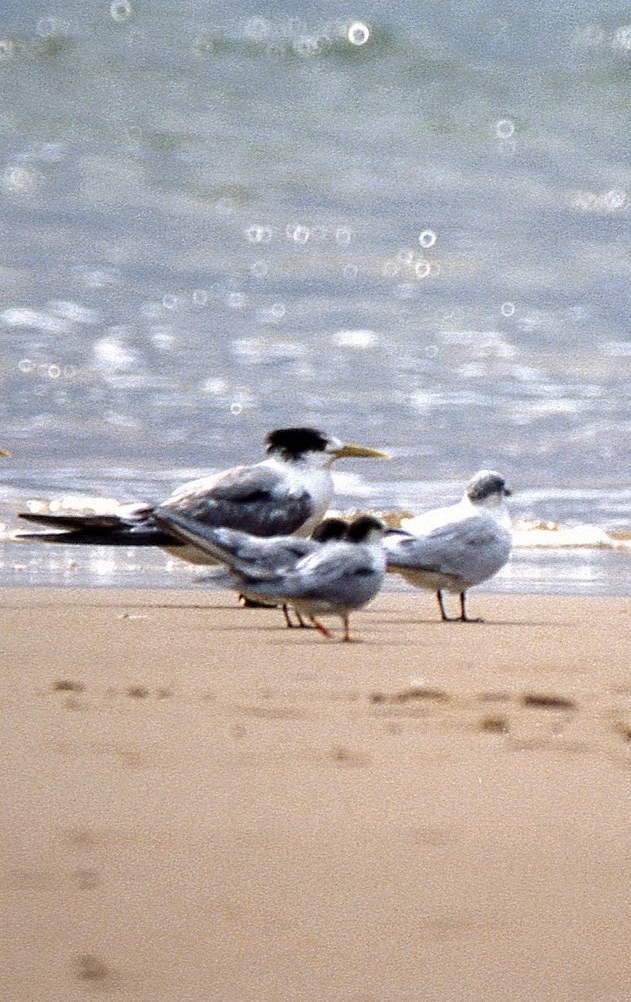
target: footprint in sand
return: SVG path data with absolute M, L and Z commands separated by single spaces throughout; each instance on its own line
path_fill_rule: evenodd
M 75 962 L 75 970 L 76 976 L 79 980 L 88 982 L 97 983 L 103 988 L 114 981 L 113 972 L 104 960 L 94 954 L 85 953 L 78 956 Z

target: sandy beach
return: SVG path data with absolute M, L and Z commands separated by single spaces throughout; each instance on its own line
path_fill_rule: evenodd
M 472 594 L 469 611 L 486 619 L 483 624 L 443 624 L 429 595 L 383 595 L 353 619 L 356 644 L 329 642 L 311 630 L 286 630 L 277 610 L 240 610 L 229 593 L 124 590 L 1 589 L 3 745 L 2 818 L 2 998 L 14 1002 L 70 1002 L 109 995 L 123 1002 L 396 1002 L 482 1000 L 625 1002 L 631 995 L 631 599 L 524 597 Z

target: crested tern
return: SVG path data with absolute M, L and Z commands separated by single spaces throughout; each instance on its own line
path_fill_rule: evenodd
M 413 518 L 403 520 L 401 529 L 389 530 L 384 539 L 388 570 L 397 573 L 414 586 L 435 591 L 442 621 L 480 622 L 467 616 L 465 600 L 466 590 L 494 576 L 509 560 L 512 545 L 511 522 L 505 498 L 511 494 L 503 477 L 494 471 L 481 470 L 472 478 L 462 499 L 456 504 L 431 510 Z M 451 618 L 446 613 L 443 595 L 445 591 L 459 594 L 460 616 Z
M 344 641 L 350 641 L 350 612 L 367 604 L 379 591 L 385 577 L 386 559 L 382 543 L 385 527 L 381 521 L 371 516 L 361 516 L 350 523 L 342 539 L 331 539 L 316 544 L 317 548 L 287 567 L 287 545 L 278 540 L 273 544 L 281 562 L 274 564 L 266 553 L 259 562 L 250 558 L 240 562 L 233 553 L 227 553 L 233 587 L 240 592 L 264 601 L 283 606 L 291 605 L 301 615 L 305 615 L 321 633 L 330 638 L 334 634 L 315 617 L 328 614 L 340 615 L 344 626 Z M 188 542 L 195 540 L 204 547 L 208 546 L 207 532 L 200 533 L 193 520 L 167 509 L 159 509 L 155 514 L 156 521 L 175 534 L 182 533 Z
M 19 532 L 15 538 L 55 543 L 130 546 L 158 546 L 191 563 L 214 563 L 213 557 L 198 546 L 190 546 L 155 521 L 154 512 L 157 508 L 182 514 L 206 526 L 218 526 L 245 531 L 252 535 L 264 537 L 295 534 L 308 536 L 324 516 L 333 497 L 332 462 L 344 457 L 387 458 L 387 454 L 377 449 L 341 441 L 309 426 L 276 429 L 266 436 L 266 458 L 253 465 L 236 467 L 220 473 L 185 483 L 159 505 L 145 503 L 120 505 L 110 514 L 41 513 L 23 512 L 20 517 L 55 531 Z

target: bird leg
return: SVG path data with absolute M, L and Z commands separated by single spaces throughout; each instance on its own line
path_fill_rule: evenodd
M 461 612 L 460 621 L 465 622 L 472 622 L 479 623 L 485 621 L 479 617 L 471 617 L 467 616 L 465 602 L 465 593 L 464 591 L 460 593 L 460 600 Z
M 348 613 L 344 613 L 342 617 L 344 625 L 344 632 L 343 641 L 353 643 L 357 642 L 356 638 L 350 637 L 350 617 Z
M 483 619 L 479 618 L 469 617 L 466 612 L 465 591 L 459 593 L 460 604 L 461 612 L 460 616 L 452 617 L 448 616 L 445 609 L 443 594 L 439 589 L 436 593 L 442 621 L 447 622 L 483 622 Z
M 308 623 L 306 623 L 299 612 L 295 609 L 293 610 L 298 622 L 294 624 L 289 614 L 289 606 L 283 603 L 282 610 L 285 618 L 286 624 L 288 628 L 298 628 L 307 629 L 311 628 Z
M 448 616 L 445 609 L 442 591 L 440 589 L 436 591 L 436 596 L 438 603 L 442 621 L 447 622 L 454 621 L 453 618 Z
M 334 637 L 334 634 L 326 627 L 313 616 L 309 616 L 309 618 L 315 628 L 326 637 L 330 639 Z
M 265 602 L 260 602 L 241 594 L 237 597 L 242 608 L 277 608 L 276 605 Z M 294 610 L 298 623 L 294 624 L 291 619 L 289 613 L 289 607 L 286 603 L 281 606 L 287 628 L 293 628 L 296 626 L 299 628 L 309 628 L 302 618 L 298 611 Z

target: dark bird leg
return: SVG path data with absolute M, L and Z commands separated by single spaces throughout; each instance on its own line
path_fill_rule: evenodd
M 485 621 L 479 617 L 469 617 L 466 612 L 465 597 L 465 593 L 464 591 L 460 593 L 460 600 L 461 612 L 460 621 L 465 622 L 472 622 L 479 623 Z
M 453 621 L 453 618 L 448 616 L 445 608 L 442 591 L 440 589 L 436 591 L 436 596 L 438 603 L 442 622 L 448 622 Z
M 288 628 L 293 628 L 310 629 L 311 625 L 305 622 L 298 610 L 293 609 L 294 614 L 298 623 L 294 623 L 291 618 L 289 612 L 290 607 L 286 604 L 283 604 L 282 609 L 285 618 L 286 624 Z
M 460 607 L 461 611 L 460 616 L 452 617 L 448 616 L 445 609 L 443 594 L 441 590 L 437 590 L 436 594 L 442 621 L 447 622 L 483 622 L 482 618 L 477 618 L 469 617 L 466 612 L 466 606 L 465 591 L 459 592 Z
M 356 642 L 356 639 L 350 636 L 350 616 L 348 612 L 342 614 L 342 616 L 344 627 L 344 632 L 343 641 L 352 643 Z

